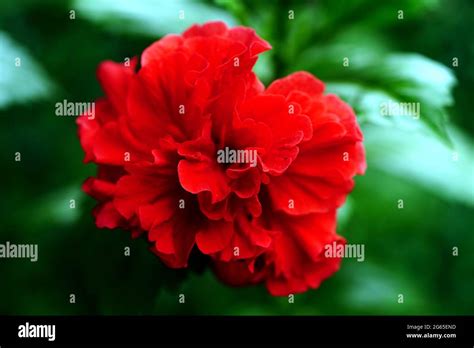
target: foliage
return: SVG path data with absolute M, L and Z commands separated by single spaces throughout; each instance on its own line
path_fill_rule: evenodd
M 269 314 L 472 314 L 474 286 L 472 216 L 474 208 L 474 153 L 470 99 L 474 77 L 474 68 L 466 63 L 474 51 L 465 41 L 470 38 L 443 13 L 459 12 L 466 21 L 474 12 L 474 6 L 468 1 L 403 0 L 371 1 L 366 0 L 334 1 L 253 1 L 249 0 L 177 1 L 74 0 L 74 1 L 27 1 L 10 6 L 7 2 L 0 4 L 0 113 L 2 148 L 2 201 L 0 242 L 38 242 L 41 256 L 37 263 L 0 259 L 1 289 L 0 313 L 11 314 Z M 166 269 L 147 249 L 144 239 L 131 240 L 126 232 L 96 229 L 90 216 L 93 202 L 80 191 L 80 183 L 95 170 L 81 163 L 82 153 L 76 135 L 74 119 L 54 117 L 54 103 L 66 99 L 89 101 L 101 95 L 95 76 L 96 64 L 105 59 L 120 60 L 137 54 L 154 40 L 168 33 L 179 33 L 191 23 L 217 20 L 251 26 L 274 47 L 257 62 L 256 71 L 265 83 L 298 70 L 309 70 L 325 82 L 328 91 L 339 95 L 353 106 L 364 131 L 369 167 L 367 174 L 359 178 L 348 204 L 339 211 L 339 231 L 350 243 L 365 243 L 367 261 L 345 260 L 340 271 L 317 290 L 296 296 L 295 304 L 289 304 L 287 298 L 271 298 L 262 287 L 235 289 L 221 284 L 206 267 L 206 260 L 199 260 L 197 269 L 178 271 Z M 420 118 L 380 116 L 380 105 L 386 101 L 420 103 Z M 178 293 L 187 293 L 186 306 L 177 302 Z M 75 293 L 78 300 L 74 306 L 68 303 L 69 293 Z M 12 161 L 17 150 L 22 154 L 22 162 Z M 23 68 L 15 69 L 15 58 L 20 56 Z M 74 211 L 68 207 L 71 198 L 78 202 Z M 124 248 L 130 246 L 132 256 L 124 258 Z M 451 65 L 454 56 L 461 58 L 459 66 Z M 405 303 L 397 303 L 398 294 L 404 294 Z M 459 256 L 452 257 L 453 247 L 459 247 Z M 70 10 L 76 11 L 76 19 L 70 20 Z M 404 209 L 398 209 L 399 199 L 404 200 Z M 439 47 L 455 47 L 449 53 Z M 184 20 L 179 20 L 180 10 L 184 10 Z M 460 82 L 453 98 L 456 79 Z M 348 58 L 349 66 L 343 66 L 344 58 Z

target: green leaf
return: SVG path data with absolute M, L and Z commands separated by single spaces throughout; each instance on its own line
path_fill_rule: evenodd
M 453 148 L 420 131 L 406 131 L 394 128 L 380 127 L 368 124 L 363 127 L 368 163 L 368 168 L 377 168 L 389 174 L 418 185 L 443 198 L 460 202 L 472 207 L 474 203 L 474 144 L 472 140 L 458 129 L 452 127 L 448 128 L 448 132 L 453 141 Z
M 408 21 L 413 20 L 426 14 L 430 10 L 438 6 L 439 0 L 419 0 L 415 1 L 409 0 L 389 0 L 383 1 L 361 0 L 350 0 L 342 1 L 324 0 L 318 2 L 318 7 L 316 11 L 321 13 L 321 16 L 324 20 L 323 24 L 317 24 L 317 34 L 330 34 L 321 36 L 324 41 L 325 36 L 330 36 L 343 28 L 362 26 L 373 30 L 400 25 L 404 25 Z M 404 17 L 399 19 L 400 14 Z
M 267 51 L 260 55 L 253 69 L 258 77 L 265 85 L 269 85 L 272 81 L 274 77 L 274 63 L 272 59 L 272 51 Z
M 449 69 L 441 64 L 419 54 L 407 53 L 387 53 L 383 50 L 377 50 L 372 46 L 348 44 L 338 44 L 317 49 L 313 48 L 301 54 L 297 68 L 310 70 L 327 83 L 328 91 L 339 95 L 355 109 L 361 121 L 368 121 L 375 124 L 392 125 L 396 124 L 403 128 L 416 129 L 427 125 L 444 140 L 449 144 L 449 138 L 446 132 L 447 113 L 445 108 L 453 104 L 452 89 L 456 82 L 454 75 Z M 412 107 L 411 112 L 401 112 L 393 111 L 388 114 L 383 112 L 391 105 Z
M 248 13 L 246 8 L 244 4 L 241 0 L 214 0 L 215 4 L 222 7 L 234 15 L 235 18 L 238 18 L 239 22 L 245 25 L 247 24 L 248 17 Z
M 15 103 L 25 103 L 37 99 L 47 97 L 51 92 L 53 88 L 53 84 L 39 65 L 29 54 L 26 50 L 18 44 L 4 32 L 0 32 L 0 109 L 4 108 Z
M 339 231 L 343 230 L 347 225 L 349 221 L 353 211 L 353 204 L 352 197 L 348 196 L 344 205 L 337 210 L 337 214 L 338 230 Z
M 207 21 L 218 20 L 226 22 L 229 26 L 235 24 L 234 18 L 224 11 L 200 2 L 187 0 L 165 1 L 141 0 L 143 1 L 109 0 L 92 1 L 86 0 L 76 0 L 73 7 L 77 9 L 78 17 L 84 16 L 85 18 L 101 24 L 106 28 L 115 31 L 127 33 L 134 33 L 154 37 L 165 35 L 171 33 L 180 33 L 194 23 L 202 23 Z
M 324 23 L 324 18 L 322 18 L 320 13 L 314 9 L 314 5 L 303 8 L 294 9 L 294 19 L 284 19 L 287 25 L 287 33 L 285 39 L 284 46 L 283 44 L 281 53 L 286 62 L 290 65 L 297 54 L 299 49 L 303 48 L 313 38 L 313 34 L 317 27 L 323 23 Z
M 20 215 L 17 223 L 22 227 L 24 223 L 24 229 L 35 236 L 42 226 L 70 226 L 76 222 L 80 217 L 81 211 L 81 205 L 86 195 L 80 189 L 80 185 L 75 185 L 70 187 L 63 187 L 52 192 L 35 200 L 31 201 L 31 205 L 26 205 L 27 209 L 31 212 L 28 221 L 22 220 Z M 35 229 L 28 229 L 27 226 L 35 226 Z
M 382 307 L 385 314 L 406 314 L 412 312 L 418 311 L 422 308 L 424 314 L 432 313 L 435 305 L 431 304 L 427 297 L 420 288 L 419 284 L 410 280 L 406 275 L 393 271 L 393 269 L 376 264 L 369 261 L 358 263 L 351 263 L 347 262 L 343 264 L 342 271 L 346 279 L 344 286 L 346 290 L 343 294 L 341 301 L 345 303 L 348 308 L 355 312 L 370 313 L 377 313 Z M 403 304 L 397 302 L 401 299 L 400 295 L 403 295 Z
M 282 8 L 279 15 L 280 26 L 285 26 L 286 33 L 281 55 L 290 66 L 293 62 L 296 52 L 316 43 L 320 45 L 339 42 L 341 37 L 349 33 L 356 34 L 350 42 L 360 42 L 382 34 L 383 29 L 406 26 L 408 22 L 413 21 L 424 15 L 438 4 L 439 0 L 421 0 L 417 1 L 405 0 L 389 0 L 380 2 L 368 0 L 349 0 L 343 1 L 323 0 L 312 3 L 296 3 Z M 294 18 L 289 20 L 286 10 L 294 10 Z M 382 45 L 387 43 L 381 41 Z

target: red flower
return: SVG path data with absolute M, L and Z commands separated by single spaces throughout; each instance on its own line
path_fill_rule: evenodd
M 339 267 L 340 260 L 323 258 L 324 244 L 345 242 L 336 233 L 336 209 L 341 206 L 353 186 L 353 176 L 365 172 L 365 162 L 361 133 L 351 108 L 334 95 L 323 95 L 324 84 L 309 74 L 301 72 L 274 82 L 266 90 L 252 71 L 258 55 L 271 47 L 250 29 L 242 27 L 229 29 L 221 22 L 192 26 L 181 36 L 169 35 L 151 45 L 142 53 L 139 70 L 135 58 L 128 67 L 107 61 L 99 66 L 98 76 L 107 97 L 97 101 L 95 119 L 79 118 L 79 137 L 86 154 L 85 161 L 99 165 L 99 175 L 84 182 L 84 190 L 100 202 L 94 211 L 97 227 L 130 229 L 134 236 L 146 232 L 153 250 L 169 267 L 186 267 L 193 246 L 214 260 L 215 270 L 221 279 L 235 285 L 265 281 L 270 292 L 277 295 L 299 292 L 316 287 Z

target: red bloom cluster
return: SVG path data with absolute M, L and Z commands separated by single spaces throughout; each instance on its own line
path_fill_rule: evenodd
M 275 81 L 266 90 L 252 70 L 258 55 L 272 47 L 246 27 L 227 28 L 221 21 L 193 26 L 181 35 L 167 35 L 143 51 L 140 63 L 135 58 L 127 65 L 106 61 L 98 67 L 98 78 L 107 96 L 97 101 L 95 119 L 78 117 L 80 142 L 85 152 L 85 161 L 98 164 L 98 175 L 86 180 L 82 188 L 99 202 L 93 213 L 98 227 L 130 229 L 134 237 L 146 232 L 154 252 L 171 268 L 186 267 L 193 247 L 212 258 L 216 273 L 223 281 L 235 285 L 264 282 L 272 295 L 302 292 L 315 287 L 339 268 L 340 258 L 325 258 L 324 245 L 345 242 L 336 233 L 336 210 L 354 186 L 353 177 L 365 171 L 365 160 L 361 133 L 351 108 L 334 95 L 324 95 L 324 84 L 307 72 L 299 72 Z M 223 162 L 216 159 L 224 148 L 235 155 Z M 255 162 L 248 161 L 253 153 Z

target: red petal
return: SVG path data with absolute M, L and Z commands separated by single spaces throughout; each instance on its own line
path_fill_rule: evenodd
M 99 66 L 97 72 L 97 77 L 105 92 L 108 98 L 117 112 L 123 112 L 125 109 L 125 105 L 126 95 L 130 81 L 133 77 L 135 68 L 138 60 L 134 57 L 130 62 L 130 66 L 125 66 L 124 63 L 117 63 L 110 61 L 102 62 Z
M 224 221 L 220 221 L 210 221 L 203 225 L 198 231 L 196 235 L 196 242 L 200 250 L 205 254 L 212 254 L 220 251 L 226 247 L 229 243 L 231 239 L 233 232 L 233 223 Z
M 126 221 L 118 212 L 111 201 L 109 201 L 99 205 L 94 209 L 93 214 L 96 220 L 96 226 L 99 228 L 106 228 L 113 229 L 119 227 L 123 227 L 126 225 Z
M 302 91 L 306 93 L 315 97 L 320 95 L 323 93 L 325 86 L 321 81 L 317 79 L 311 74 L 307 72 L 302 71 L 291 74 L 284 78 L 276 80 L 267 88 L 266 93 L 269 94 L 275 94 L 287 96 L 292 92 L 296 90 Z

